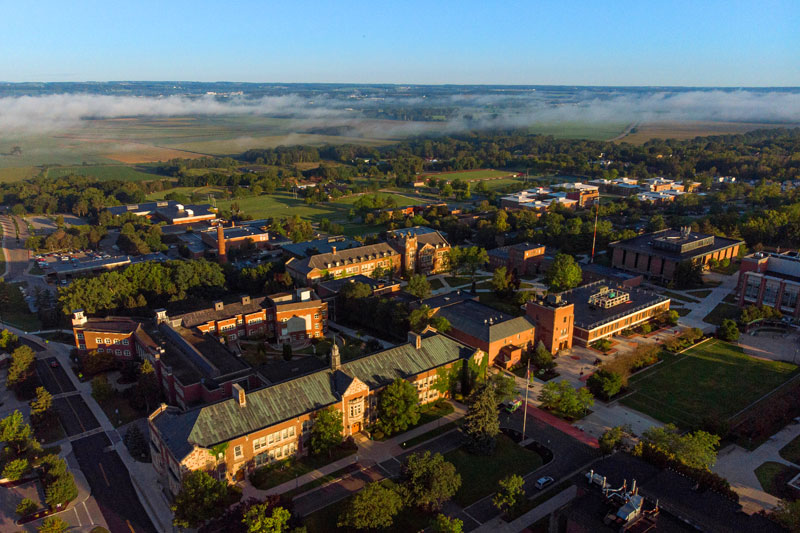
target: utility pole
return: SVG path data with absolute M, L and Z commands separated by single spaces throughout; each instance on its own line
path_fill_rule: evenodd
M 521 442 L 525 440 L 526 427 L 527 415 L 528 397 L 528 393 L 530 386 L 530 356 L 527 363 L 526 378 L 526 389 L 524 410 L 523 419 L 523 425 L 522 438 Z
M 599 215 L 600 196 L 598 195 L 596 206 L 596 212 L 594 228 L 593 237 L 592 250 L 591 254 L 590 263 L 593 263 L 595 253 L 595 249 L 597 230 L 598 217 Z

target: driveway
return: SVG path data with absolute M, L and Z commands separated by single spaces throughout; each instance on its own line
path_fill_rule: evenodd
M 81 470 L 85 475 L 102 514 L 112 532 L 125 532 L 140 533 L 157 531 L 148 517 L 137 496 L 124 463 L 117 453 L 111 446 L 111 442 L 103 432 L 72 442 L 73 449 Z
M 75 387 L 63 368 L 54 356 L 43 359 L 36 359 L 36 372 L 40 380 L 47 391 L 54 395 L 76 391 Z M 54 368 L 53 364 L 57 364 Z

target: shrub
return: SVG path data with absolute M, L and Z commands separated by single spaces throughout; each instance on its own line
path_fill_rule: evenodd
M 649 334 L 652 330 L 652 325 L 648 323 L 644 323 L 646 324 L 641 324 L 638 329 L 639 329 L 640 333 L 645 334 L 643 335 Z
M 717 329 L 717 337 L 723 340 L 730 342 L 735 342 L 739 337 L 740 333 L 736 323 L 733 319 L 724 319 L 721 325 Z
M 660 348 L 656 345 L 652 344 L 641 344 L 630 353 L 618 355 L 611 361 L 604 363 L 600 369 L 618 374 L 621 377 L 623 386 L 627 385 L 627 381 L 631 373 L 656 363 L 659 359 Z
M 38 510 L 38 505 L 32 500 L 28 498 L 24 498 L 17 506 L 15 511 L 20 517 L 24 517 L 30 515 L 34 513 Z
M 28 459 L 20 458 L 8 462 L 2 472 L 3 478 L 13 481 L 17 481 L 24 477 L 25 474 L 30 470 L 30 466 L 27 460 Z
M 594 342 L 592 345 L 592 347 L 603 352 L 607 352 L 611 349 L 612 345 L 612 340 L 605 338 Z

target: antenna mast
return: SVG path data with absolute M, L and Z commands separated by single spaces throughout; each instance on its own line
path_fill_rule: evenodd
M 594 227 L 593 237 L 592 250 L 591 254 L 590 263 L 593 263 L 595 252 L 597 229 L 598 218 L 599 214 L 600 196 L 598 195 L 596 206 L 596 213 Z

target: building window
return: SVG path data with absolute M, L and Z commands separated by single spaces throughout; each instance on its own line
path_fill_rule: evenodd
M 281 439 L 283 440 L 288 438 L 288 429 L 284 429 L 283 431 L 282 429 Z
M 98 353 L 102 353 L 104 352 L 104 348 L 102 347 L 98 347 L 97 351 Z
M 302 433 L 306 433 L 310 431 L 313 424 L 313 420 L 307 420 L 302 423 Z
M 319 313 L 315 313 L 314 316 L 315 319 L 318 319 L 319 317 Z
M 254 440 L 253 443 L 253 448 L 254 452 L 256 452 L 266 447 L 267 443 L 267 438 L 266 436 Z
M 83 333 L 79 333 L 81 332 L 77 333 L 77 338 L 80 339 L 84 339 L 84 337 Z
M 129 339 L 125 338 L 127 339 L 123 339 L 122 342 L 123 345 L 129 345 Z
M 240 459 L 243 457 L 243 453 L 242 446 L 238 445 L 234 447 L 234 458 L 236 459 Z
M 84 343 L 80 343 L 82 344 L 79 344 L 79 348 L 82 350 L 85 349 L 86 345 Z
M 262 453 L 260 454 L 255 456 L 253 460 L 255 466 L 262 466 L 268 463 L 269 461 L 269 454 L 267 453 Z
M 112 344 L 111 339 L 109 338 L 105 338 L 105 344 Z
M 103 339 L 101 338 L 96 338 L 95 340 L 96 344 L 103 344 Z
M 130 350 L 124 350 L 124 355 L 126 356 L 130 356 L 131 354 Z
M 119 356 L 120 355 L 122 355 L 122 350 L 118 349 L 116 351 L 115 349 L 115 354 Z
M 363 413 L 363 399 L 359 399 L 350 402 L 350 417 L 360 417 Z

